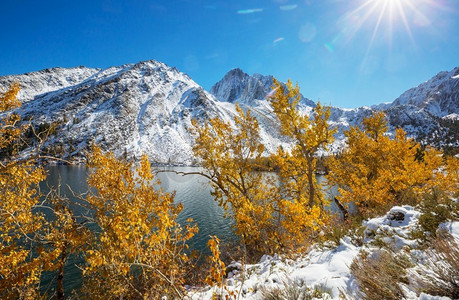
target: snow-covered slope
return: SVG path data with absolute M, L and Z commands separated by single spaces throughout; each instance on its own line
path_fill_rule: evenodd
M 24 106 L 19 111 L 25 119 L 34 119 L 37 124 L 52 123 L 57 125 L 57 131 L 45 147 L 52 152 L 82 159 L 89 144 L 94 141 L 107 150 L 113 151 L 118 155 L 138 158 L 143 153 L 147 153 L 152 161 L 160 163 L 177 163 L 192 164 L 194 160 L 191 149 L 192 138 L 186 128 L 191 125 L 191 119 L 195 118 L 201 121 L 216 116 L 230 122 L 235 114 L 235 103 L 252 110 L 260 125 L 262 138 L 268 153 L 276 150 L 279 145 L 289 148 L 289 140 L 279 134 L 277 121 L 266 98 L 273 84 L 273 76 L 249 75 L 238 69 L 231 70 L 207 92 L 187 75 L 160 62 L 153 60 L 104 69 L 96 69 L 83 67 L 69 68 L 56 68 L 23 74 L 0 77 L 0 87 L 5 88 L 14 82 L 19 82 L 21 86 L 19 97 Z M 331 151 L 339 149 L 343 143 L 342 130 L 359 123 L 374 110 L 385 109 L 392 127 L 402 126 L 409 134 L 427 140 L 429 135 L 439 137 L 444 141 L 449 137 L 448 143 L 459 143 L 451 128 L 457 128 L 459 109 L 459 67 L 449 72 L 442 72 L 430 80 L 406 92 L 392 103 L 377 106 L 346 109 L 333 107 L 330 122 L 341 130 Z M 316 103 L 302 96 L 299 109 L 309 115 Z
M 18 95 L 18 99 L 23 103 L 32 100 L 37 96 L 50 92 L 55 91 L 74 85 L 76 85 L 87 79 L 100 71 L 100 69 L 88 68 L 81 66 L 74 68 L 60 68 L 60 67 L 48 69 L 36 72 L 31 72 L 19 75 L 15 75 L 0 77 L 0 87 L 7 87 L 16 82 L 20 83 L 21 89 Z
M 399 108 L 405 106 L 413 106 L 430 114 L 437 117 L 442 117 L 459 111 L 459 67 L 457 67 L 448 72 L 446 71 L 441 72 L 429 80 L 405 92 L 390 105 L 390 108 Z
M 405 283 L 393 282 L 394 286 L 400 286 L 405 299 L 442 300 L 450 300 L 450 298 L 425 294 L 422 288 L 414 278 L 424 278 L 423 276 L 435 274 L 432 270 L 433 264 L 442 265 L 442 261 L 434 261 L 432 257 L 427 257 L 433 252 L 428 253 L 421 241 L 413 237 L 412 232 L 418 229 L 421 213 L 410 206 L 395 206 L 384 216 L 371 219 L 363 222 L 363 237 L 357 235 L 341 237 L 338 247 L 331 244 L 323 245 L 314 245 L 310 251 L 295 259 L 284 258 L 277 256 L 263 256 L 259 263 L 243 265 L 239 262 L 233 262 L 226 270 L 233 270 L 227 276 L 224 289 L 216 286 L 199 288 L 189 287 L 189 298 L 196 300 L 202 300 L 213 299 L 214 295 L 219 295 L 223 298 L 231 293 L 238 295 L 238 299 L 245 299 L 258 300 L 265 299 L 269 291 L 292 291 L 287 295 L 295 295 L 300 299 L 362 299 L 358 294 L 359 288 L 357 280 L 351 272 L 350 267 L 354 259 L 361 253 L 371 256 L 377 256 L 381 253 L 390 249 L 392 253 L 405 255 L 410 261 L 411 265 L 407 270 L 407 275 L 411 280 Z M 449 222 L 440 224 L 440 227 L 452 236 L 451 242 L 459 244 L 459 222 Z M 432 280 L 433 276 L 424 279 Z
M 143 153 L 147 153 L 152 161 L 162 163 L 192 163 L 191 138 L 186 127 L 191 125 L 191 118 L 201 119 L 218 116 L 226 120 L 231 119 L 234 113 L 233 108 L 222 104 L 198 85 L 185 74 L 156 61 L 148 61 L 100 70 L 80 68 L 72 69 L 53 69 L 32 73 L 32 75 L 8 76 L 0 79 L 5 85 L 13 81 L 21 81 L 22 91 L 21 98 L 23 105 L 20 111 L 25 119 L 33 118 L 37 124 L 53 123 L 58 125 L 57 133 L 49 142 L 48 148 L 56 148 L 75 157 L 83 157 L 89 144 L 93 141 L 101 145 L 104 149 L 113 151 L 118 155 L 125 155 L 129 157 L 139 157 Z
M 459 134 L 451 131 L 457 121 L 454 115 L 459 113 L 459 67 L 457 67 L 448 72 L 444 71 L 439 73 L 429 80 L 405 92 L 393 102 L 385 108 L 387 114 L 390 122 L 393 127 L 402 127 L 411 135 L 428 143 L 440 143 L 450 136 Z M 456 144 L 459 143 L 456 138 Z

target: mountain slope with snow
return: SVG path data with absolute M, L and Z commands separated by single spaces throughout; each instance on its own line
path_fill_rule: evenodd
M 459 113 L 459 67 L 457 67 L 448 72 L 444 71 L 437 74 L 436 76 L 414 88 L 408 90 L 385 108 L 390 124 L 394 127 L 403 127 L 407 133 L 426 143 L 441 146 L 449 143 L 459 147 L 459 133 L 456 129 L 459 121 L 455 116 Z
M 262 140 L 268 153 L 275 151 L 279 145 L 289 148 L 289 140 L 279 134 L 279 125 L 266 98 L 273 84 L 273 76 L 249 75 L 238 69 L 231 70 L 207 92 L 187 75 L 160 62 L 153 60 L 103 69 L 81 67 L 71 68 L 55 68 L 18 75 L 0 77 L 0 86 L 6 88 L 14 82 L 20 82 L 21 90 L 18 96 L 24 105 L 18 112 L 27 120 L 33 119 L 36 124 L 55 124 L 57 131 L 47 142 L 45 149 L 54 155 L 65 157 L 84 158 L 90 143 L 95 142 L 107 150 L 114 151 L 116 155 L 139 158 L 145 152 L 153 162 L 188 164 L 195 163 L 192 152 L 193 139 L 188 130 L 194 117 L 201 122 L 216 116 L 230 122 L 236 113 L 235 104 L 251 109 L 259 121 Z M 410 135 L 429 141 L 429 135 L 438 137 L 444 142 L 458 144 L 457 129 L 459 110 L 459 67 L 449 72 L 442 72 L 430 80 L 404 93 L 392 103 L 377 106 L 348 109 L 331 107 L 330 123 L 340 129 L 335 143 L 331 148 L 332 152 L 338 150 L 343 144 L 342 130 L 359 123 L 376 109 L 385 109 L 392 128 L 402 126 Z M 310 114 L 316 103 L 302 96 L 300 107 L 303 113 Z
M 59 69 L 54 73 L 47 70 L 36 72 L 26 80 L 20 76 L 1 78 L 3 84 L 20 80 L 22 89 L 21 98 L 23 105 L 20 111 L 24 119 L 32 119 L 39 124 L 52 123 L 57 125 L 57 133 L 49 141 L 47 147 L 56 148 L 73 156 L 84 157 L 85 151 L 92 142 L 96 142 L 106 150 L 114 151 L 117 155 L 124 155 L 137 158 L 144 153 L 148 154 L 152 161 L 162 163 L 174 162 L 191 164 L 192 160 L 191 145 L 192 139 L 186 128 L 191 125 L 191 118 L 202 119 L 217 116 L 229 121 L 234 114 L 233 108 L 223 105 L 186 75 L 157 61 L 147 61 L 103 70 L 85 69 L 81 72 L 77 72 L 73 69 Z M 41 87 L 46 87 L 47 82 L 54 82 L 48 89 Z

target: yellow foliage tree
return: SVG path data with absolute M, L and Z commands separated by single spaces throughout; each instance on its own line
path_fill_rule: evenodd
M 36 244 L 35 233 L 43 227 L 44 219 L 40 214 L 34 213 L 33 209 L 39 200 L 38 183 L 45 178 L 45 171 L 40 167 L 36 167 L 34 159 L 26 159 L 22 160 L 15 158 L 24 132 L 26 127 L 19 124 L 20 116 L 11 111 L 21 106 L 16 97 L 20 87 L 15 83 L 4 93 L 0 95 L 0 151 L 3 158 L 0 163 L 0 191 L 1 195 L 0 208 L 0 298 L 4 299 L 13 298 L 31 298 L 37 295 L 36 291 L 43 265 L 39 253 L 33 253 L 30 244 Z
M 272 156 L 275 163 L 279 168 L 280 192 L 286 212 L 287 218 L 292 218 L 291 224 L 297 224 L 298 234 L 302 234 L 305 221 L 309 222 L 313 220 L 315 225 L 311 229 L 316 230 L 323 225 L 327 218 L 327 213 L 324 208 L 328 204 L 322 192 L 322 188 L 317 182 L 315 175 L 318 151 L 327 149 L 327 145 L 334 141 L 333 134 L 337 131 L 331 128 L 328 122 L 330 115 L 330 109 L 319 104 L 313 109 L 311 117 L 300 112 L 298 108 L 301 97 L 298 85 L 293 86 L 290 80 L 284 85 L 274 79 L 273 94 L 269 99 L 274 112 L 280 122 L 281 128 L 281 133 L 291 138 L 295 144 L 289 152 L 279 148 L 276 154 Z
M 353 203 L 359 214 L 365 217 L 384 212 L 393 205 L 416 203 L 419 195 L 434 186 L 442 184 L 450 190 L 457 188 L 457 169 L 453 172 L 454 164 L 448 164 L 451 169 L 446 174 L 440 170 L 444 164 L 441 153 L 431 148 L 422 150 L 420 145 L 413 140 L 406 137 L 406 133 L 401 129 L 397 129 L 393 139 L 387 133 L 387 124 L 384 113 L 376 112 L 371 116 L 363 120 L 363 130 L 353 125 L 345 134 L 347 141 L 347 146 L 344 151 L 332 160 L 330 164 L 330 172 L 328 179 L 331 185 L 337 185 L 339 192 L 338 199 L 342 202 L 348 204 Z M 446 184 L 446 177 L 450 183 Z
M 201 125 L 194 121 L 192 130 L 196 136 L 196 143 L 193 149 L 196 156 L 202 160 L 202 165 L 205 171 L 200 174 L 208 178 L 213 188 L 212 194 L 226 212 L 227 216 L 231 215 L 235 221 L 235 232 L 240 238 L 250 256 L 288 250 L 304 244 L 310 238 L 308 234 L 316 231 L 324 222 L 322 210 L 318 205 L 308 206 L 309 197 L 303 197 L 304 189 L 299 193 L 292 192 L 296 187 L 291 183 L 292 177 L 283 180 L 280 185 L 278 176 L 255 171 L 262 167 L 264 148 L 260 141 L 258 122 L 249 109 L 245 111 L 236 105 L 238 114 L 234 120 L 234 127 L 229 123 L 217 118 L 211 119 L 208 123 Z M 286 158 L 278 155 L 277 160 L 283 162 L 281 169 L 281 176 L 291 175 Z M 288 162 L 297 170 L 301 170 L 300 160 L 295 161 L 293 157 Z M 317 123 L 322 118 L 318 116 Z
M 85 243 L 87 232 L 86 228 L 77 223 L 72 212 L 69 207 L 55 191 L 50 192 L 47 198 L 42 202 L 38 184 L 47 177 L 43 168 L 37 164 L 37 159 L 41 156 L 33 156 L 24 159 L 17 155 L 24 142 L 24 134 L 31 125 L 21 125 L 21 117 L 13 111 L 21 106 L 16 96 L 19 90 L 19 84 L 14 84 L 0 98 L 0 154 L 2 158 L 0 164 L 0 192 L 2 196 L 0 203 L 0 298 L 4 299 L 13 298 L 36 298 L 40 294 L 38 290 L 41 275 L 43 271 L 57 271 L 57 299 L 63 299 L 63 276 L 65 262 L 69 254 L 76 251 Z M 40 140 L 44 138 L 37 136 Z
M 235 128 L 229 123 L 215 117 L 202 126 L 194 119 L 192 131 L 196 136 L 196 143 L 193 149 L 195 155 L 202 160 L 202 165 L 205 171 L 200 174 L 208 178 L 213 188 L 212 193 L 215 199 L 225 210 L 227 216 L 232 215 L 235 221 L 235 233 L 241 238 L 242 243 L 251 254 L 267 253 L 273 251 L 275 245 L 280 245 L 276 228 L 278 224 L 278 212 L 276 212 L 275 193 L 273 178 L 262 173 L 252 171 L 261 165 L 264 147 L 260 142 L 258 122 L 248 109 L 245 113 L 237 104 L 236 108 L 238 113 L 234 120 Z
M 185 242 L 191 238 L 198 229 L 194 226 L 188 225 L 184 229 L 175 221 L 183 206 L 172 203 L 175 195 L 164 192 L 155 184 L 149 161 L 144 154 L 139 165 L 134 171 L 131 164 L 115 158 L 112 153 L 103 154 L 100 148 L 94 146 L 89 165 L 92 169 L 88 181 L 91 193 L 85 198 L 94 212 L 94 221 L 97 226 L 98 237 L 92 248 L 86 252 L 87 266 L 84 273 L 88 279 L 87 284 L 90 288 L 86 290 L 91 298 L 104 299 L 124 298 L 131 299 L 147 299 L 165 296 L 182 298 L 185 271 L 184 264 L 188 261 Z
M 270 98 L 270 102 L 275 114 L 280 121 L 281 127 L 281 133 L 293 139 L 294 145 L 293 149 L 288 153 L 284 151 L 280 148 L 278 152 L 274 157 L 278 166 L 280 167 L 280 178 L 284 187 L 285 198 L 296 199 L 311 208 L 315 205 L 324 208 L 324 199 L 321 188 L 318 184 L 315 177 L 317 152 L 320 150 L 327 150 L 327 145 L 333 142 L 334 139 L 333 134 L 337 131 L 329 126 L 330 108 L 325 107 L 318 103 L 312 112 L 312 119 L 307 115 L 301 113 L 298 108 L 301 97 L 300 91 L 298 85 L 293 86 L 292 82 L 289 79 L 286 86 L 274 79 L 274 84 L 273 88 L 275 92 Z

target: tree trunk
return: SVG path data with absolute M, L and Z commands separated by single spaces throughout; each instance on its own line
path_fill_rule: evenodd
M 348 212 L 346 208 L 345 208 L 343 204 L 342 205 L 336 197 L 333 197 L 333 200 L 338 208 L 341 212 L 343 217 L 343 221 L 346 221 L 348 217 Z
M 67 256 L 67 247 L 65 244 L 62 249 L 62 250 L 59 267 L 58 269 L 57 280 L 57 299 L 60 300 L 64 300 L 64 286 L 63 282 L 64 278 L 64 269 L 65 263 Z
M 308 167 L 307 174 L 308 178 L 309 192 L 309 207 L 313 207 L 314 203 L 315 194 L 314 177 L 315 176 L 313 168 L 313 158 L 308 157 L 307 159 Z

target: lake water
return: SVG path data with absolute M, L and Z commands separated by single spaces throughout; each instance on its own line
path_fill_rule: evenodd
M 190 242 L 190 249 L 199 251 L 204 254 L 209 254 L 206 244 L 210 235 L 216 235 L 224 242 L 233 242 L 237 239 L 232 232 L 232 225 L 231 220 L 224 218 L 224 212 L 222 208 L 217 205 L 210 193 L 210 185 L 204 177 L 197 175 L 188 175 L 184 176 L 168 171 L 187 172 L 195 172 L 199 168 L 191 167 L 165 167 L 157 169 L 161 171 L 157 176 L 161 182 L 161 187 L 168 192 L 176 192 L 175 201 L 183 204 L 183 209 L 178 218 L 179 223 L 184 224 L 188 218 L 192 218 L 197 224 L 199 231 Z M 74 166 L 56 165 L 58 166 L 47 166 L 48 175 L 47 180 L 41 184 L 43 191 L 47 191 L 47 186 L 56 187 L 60 184 L 61 188 L 61 193 L 66 195 L 72 201 L 78 201 L 73 195 L 71 191 L 76 194 L 84 193 L 87 189 L 86 181 L 88 170 L 85 166 Z M 65 270 L 65 285 L 67 293 L 81 284 L 81 271 L 74 265 L 84 261 L 80 258 L 76 257 L 69 260 L 68 265 Z M 41 285 L 45 286 L 54 280 L 49 276 L 46 276 Z M 318 182 L 324 182 L 324 176 L 318 176 Z
M 179 224 L 184 224 L 188 218 L 192 218 L 198 226 L 199 231 L 191 241 L 190 248 L 201 251 L 206 248 L 206 245 L 209 235 L 216 235 L 221 239 L 227 241 L 234 239 L 231 229 L 231 222 L 223 217 L 224 213 L 223 209 L 217 205 L 210 194 L 210 186 L 204 177 L 197 175 L 188 175 L 184 176 L 168 171 L 187 172 L 196 172 L 198 168 L 190 167 L 170 167 L 166 168 L 160 168 L 157 177 L 161 182 L 161 187 L 168 192 L 175 192 L 175 202 L 183 204 L 183 209 L 178 218 Z M 71 199 L 71 201 L 77 201 L 71 191 L 76 194 L 83 193 L 87 190 L 86 180 L 88 169 L 83 166 L 73 166 L 57 165 L 57 166 L 47 166 L 48 176 L 45 182 L 42 183 L 43 193 L 48 190 L 47 186 L 56 187 L 60 184 L 61 188 L 61 192 Z

